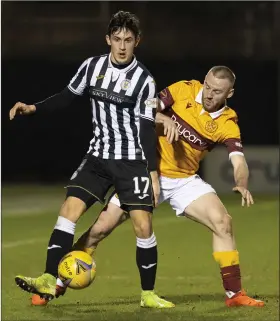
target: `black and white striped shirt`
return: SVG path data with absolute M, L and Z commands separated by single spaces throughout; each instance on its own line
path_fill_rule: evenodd
M 123 69 L 115 68 L 111 62 L 110 54 L 100 56 L 87 59 L 80 67 L 77 72 L 68 85 L 68 89 L 77 95 L 89 94 L 92 109 L 93 119 L 93 130 L 94 136 L 90 143 L 88 152 L 94 156 L 106 159 L 118 159 L 141 160 L 146 159 L 144 154 L 142 145 L 140 141 L 140 118 L 154 122 L 157 104 L 157 99 L 156 86 L 153 78 L 146 68 L 134 58 L 130 64 Z

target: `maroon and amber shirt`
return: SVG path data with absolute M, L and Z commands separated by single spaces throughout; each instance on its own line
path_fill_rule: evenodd
M 158 145 L 159 163 L 159 170 L 161 175 L 172 178 L 177 178 L 188 177 L 195 174 L 199 168 L 199 164 L 206 154 L 210 151 L 218 144 L 224 144 L 227 148 L 229 155 L 239 154 L 243 155 L 243 150 L 240 137 L 240 130 L 237 124 L 237 116 L 234 110 L 226 106 L 216 112 L 210 113 L 206 112 L 202 105 L 202 95 L 203 85 L 198 81 L 193 80 L 189 81 L 181 81 L 171 85 L 160 92 L 159 96 L 162 112 L 169 116 L 176 123 L 180 136 L 179 141 L 169 144 L 166 140 L 161 126 L 157 126 L 157 130 L 159 139 Z

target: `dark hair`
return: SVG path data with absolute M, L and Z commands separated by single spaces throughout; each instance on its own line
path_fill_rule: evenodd
M 233 71 L 229 68 L 225 66 L 215 66 L 211 68 L 209 72 L 213 72 L 212 73 L 216 78 L 223 79 L 228 79 L 232 85 L 233 88 L 236 78 L 236 77 Z
M 141 34 L 140 26 L 140 22 L 137 16 L 129 12 L 121 11 L 116 12 L 118 13 L 113 14 L 113 15 L 109 23 L 107 31 L 107 35 L 111 36 L 111 35 L 117 31 L 125 28 L 128 29 L 134 34 L 135 38 L 139 37 Z

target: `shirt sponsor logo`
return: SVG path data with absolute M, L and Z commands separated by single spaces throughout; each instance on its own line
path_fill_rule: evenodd
M 134 104 L 135 102 L 129 99 L 125 96 L 120 96 L 114 93 L 105 91 L 107 90 L 102 90 L 91 88 L 90 89 L 90 94 L 92 97 L 93 98 L 100 98 L 103 100 L 108 100 L 114 103 L 118 103 L 119 104 L 123 103 Z
M 181 136 L 188 142 L 190 142 L 197 145 L 201 147 L 206 147 L 208 144 L 200 138 L 198 136 L 191 127 L 187 128 L 182 124 L 180 122 L 179 118 L 177 117 L 173 114 L 171 117 L 171 118 L 175 123 L 180 136 Z

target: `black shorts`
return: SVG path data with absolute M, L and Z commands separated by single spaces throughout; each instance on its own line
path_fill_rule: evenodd
M 115 190 L 119 197 L 122 207 L 128 211 L 136 209 L 142 209 L 152 213 L 154 202 L 151 180 L 147 167 L 147 162 L 144 160 L 122 160 L 103 159 L 87 154 L 78 168 L 71 177 L 67 187 L 67 196 L 73 196 L 78 198 L 85 202 L 88 208 L 97 200 L 104 204 L 105 200 L 105 197 L 111 187 L 114 186 Z

